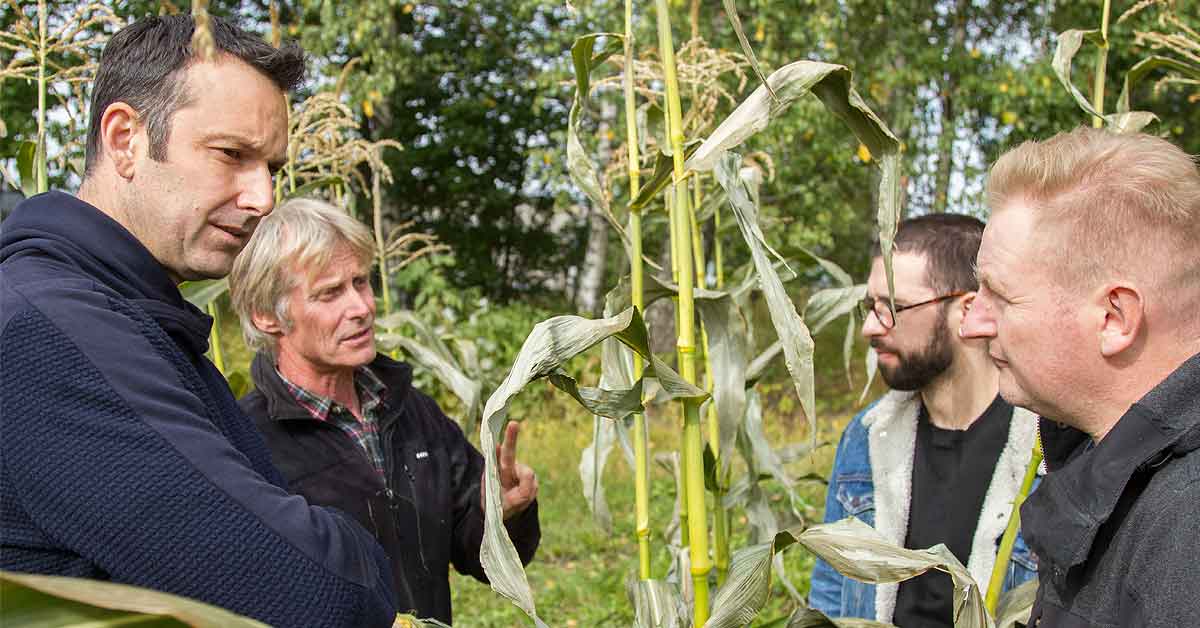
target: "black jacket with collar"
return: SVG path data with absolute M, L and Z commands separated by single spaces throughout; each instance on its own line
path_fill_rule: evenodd
M 449 623 L 452 619 L 448 564 L 453 563 L 457 571 L 487 582 L 479 557 L 483 528 L 480 485 L 484 464 L 481 454 L 431 398 L 412 387 L 410 366 L 379 354 L 369 366 L 388 388 L 379 408 L 380 436 L 386 467 L 386 486 L 362 450 L 341 428 L 313 418 L 290 394 L 267 353 L 257 355 L 250 370 L 256 389 L 238 402 L 266 437 L 273 462 L 282 471 L 291 489 L 314 504 L 336 507 L 350 514 L 377 537 L 391 559 L 399 610 Z M 505 524 L 523 563 L 531 561 L 541 538 L 536 500 L 528 509 Z
M 1049 474 L 1021 508 L 1022 525 L 1028 542 L 1039 557 L 1040 586 L 1029 625 L 1044 628 L 1072 628 L 1090 626 L 1171 628 L 1200 625 L 1200 566 L 1195 557 L 1200 538 L 1200 407 L 1200 354 L 1192 357 L 1132 407 L 1094 448 L 1084 433 L 1041 419 L 1041 433 Z

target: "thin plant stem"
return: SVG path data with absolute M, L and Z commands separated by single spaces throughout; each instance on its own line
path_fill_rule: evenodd
M 211 352 L 213 362 L 222 375 L 227 375 L 224 362 L 220 334 L 220 327 L 221 323 L 218 305 L 216 299 L 207 304 L 206 309 L 208 314 L 213 320 L 210 336 Z
M 644 413 L 634 414 L 635 494 L 635 531 L 639 555 L 639 578 L 648 581 L 651 577 L 650 549 L 648 459 L 648 435 Z M 636 199 L 640 191 L 640 176 L 636 114 L 636 103 L 633 80 L 634 36 L 632 14 L 632 0 L 625 0 L 624 24 L 625 28 L 623 86 L 626 121 L 628 160 L 628 170 L 630 182 L 629 198 Z M 644 314 L 644 275 L 641 218 L 641 209 L 632 209 L 629 219 L 631 246 L 631 302 L 639 312 Z M 644 366 L 642 357 L 635 352 L 633 356 L 634 380 L 642 378 Z
M 384 318 L 393 312 L 393 306 L 390 288 L 389 273 L 387 258 L 387 251 L 382 220 L 382 207 L 381 174 L 378 169 L 372 169 L 372 193 L 373 215 L 373 227 L 379 267 L 380 285 L 383 303 Z M 389 353 L 394 360 L 399 358 L 399 349 L 394 347 Z M 379 148 L 375 150 L 382 152 Z
M 1098 113 L 1104 114 L 1104 99 L 1107 57 L 1109 47 L 1108 32 L 1109 28 L 1110 0 L 1103 0 L 1101 27 L 1100 31 L 1101 40 L 1097 47 L 1097 55 L 1096 70 L 1093 85 L 1093 106 Z M 1093 127 L 1098 128 L 1104 127 L 1103 117 L 1093 116 Z
M 1039 438 L 1035 443 L 1029 464 L 1019 491 L 1013 502 L 1012 512 L 1007 526 L 1001 540 L 993 570 L 989 582 L 985 600 L 988 610 L 995 615 L 1002 588 L 1005 581 L 1016 537 L 1020 527 L 1020 516 L 1019 509 L 1031 491 L 1039 467 L 1042 461 L 1043 457 Z
M 693 625 L 702 626 L 709 617 L 709 594 L 708 577 L 712 563 L 708 553 L 708 538 L 702 451 L 703 441 L 698 403 L 693 400 L 684 400 L 684 450 L 688 453 L 684 474 L 688 505 L 689 550 L 693 583 Z M 665 75 L 669 134 L 672 147 L 675 201 L 674 222 L 677 226 L 673 234 L 680 239 L 675 251 L 683 251 L 690 241 L 689 197 L 685 180 L 682 116 L 669 13 L 666 0 L 655 0 L 660 52 Z M 694 280 L 691 254 L 679 254 L 679 322 L 677 346 L 680 356 L 680 372 L 685 380 L 694 384 L 697 380 L 696 376 L 694 308 Z
M 46 76 L 48 39 L 47 34 L 47 9 L 45 0 L 39 0 L 38 7 L 39 18 L 38 73 L 37 149 L 35 157 L 36 179 L 36 189 L 38 193 L 46 192 L 48 188 L 46 125 L 46 103 L 47 81 Z

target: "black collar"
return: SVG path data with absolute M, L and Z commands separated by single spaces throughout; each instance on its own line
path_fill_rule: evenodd
M 1086 438 L 1078 430 L 1058 428 L 1041 418 L 1041 432 L 1050 472 L 1021 508 L 1021 515 L 1030 545 L 1040 558 L 1046 558 L 1056 570 L 1066 570 L 1083 563 L 1090 553 L 1098 530 L 1112 515 L 1131 478 L 1138 472 L 1153 472 L 1171 458 L 1200 448 L 1200 358 L 1200 354 L 1192 357 L 1128 410 L 1106 436 L 1094 447 L 1086 447 Z

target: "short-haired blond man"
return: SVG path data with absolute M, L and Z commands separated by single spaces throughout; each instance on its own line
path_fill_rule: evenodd
M 1000 369 L 1000 392 L 1008 401 L 1041 414 L 1039 429 L 1049 474 L 1021 509 L 1022 529 L 1039 559 L 1040 586 L 1030 626 L 1200 627 L 1200 572 L 1195 559 L 1200 536 L 1200 308 L 1200 173 L 1194 160 L 1168 141 L 1143 134 L 1120 135 L 1083 127 L 1042 142 L 1028 142 L 1000 157 L 989 174 L 988 193 L 992 212 L 976 263 L 981 288 L 960 330 L 963 337 L 988 339 L 990 357 Z
M 259 350 L 250 372 L 256 389 L 238 402 L 265 435 L 273 460 L 294 490 L 315 504 L 335 507 L 350 514 L 375 535 L 389 555 L 399 610 L 450 623 L 449 566 L 486 582 L 479 556 L 483 530 L 481 492 L 483 458 L 432 399 L 412 386 L 412 368 L 376 352 L 374 337 L 375 304 L 370 278 L 374 252 L 373 239 L 366 227 L 334 206 L 321 201 L 302 199 L 287 201 L 261 222 L 255 235 L 236 260 L 230 277 L 231 296 L 248 344 Z M 541 538 L 536 504 L 537 480 L 532 470 L 514 459 L 519 423 L 510 423 L 500 450 L 500 473 L 506 526 L 524 563 L 530 562 Z

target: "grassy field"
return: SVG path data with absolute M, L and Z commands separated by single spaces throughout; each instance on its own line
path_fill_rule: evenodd
M 545 398 L 524 406 L 548 413 L 528 422 L 522 432 L 518 458 L 535 468 L 539 478 L 539 504 L 543 537 L 537 556 L 527 571 L 541 617 L 555 627 L 630 626 L 634 617 L 623 586 L 628 575 L 636 573 L 637 552 L 634 531 L 632 475 L 623 455 L 615 449 L 609 460 L 604 484 L 614 521 L 611 537 L 593 520 L 583 496 L 577 469 L 581 452 L 590 442 L 592 430 L 591 417 L 563 402 L 564 396 L 535 385 L 522 396 Z M 455 625 L 469 627 L 525 626 L 530 624 L 521 611 L 479 581 L 454 574 L 452 580 Z M 670 519 L 675 491 L 673 476 L 663 467 L 652 467 L 651 527 L 655 577 L 665 577 L 669 559 L 662 531 Z M 807 431 L 797 415 L 780 413 L 779 407 L 790 407 L 785 393 L 765 399 L 767 432 L 775 446 L 807 439 Z M 803 549 L 795 546 L 784 555 L 788 575 L 802 594 L 807 592 L 812 559 Z M 679 447 L 672 417 L 652 416 L 652 451 L 671 451 Z M 825 476 L 832 462 L 834 446 L 829 445 L 791 466 L 796 477 L 812 472 Z M 794 606 L 783 587 L 774 580 L 771 602 L 755 625 L 764 625 L 789 613 Z M 847 411 L 824 413 L 817 433 L 820 441 L 834 443 L 851 414 Z M 825 485 L 811 481 L 800 484 L 800 493 L 813 506 L 805 514 L 811 520 L 820 520 Z M 746 544 L 747 522 L 741 511 L 733 514 L 733 549 Z M 785 511 L 781 486 L 766 482 L 780 515 Z

